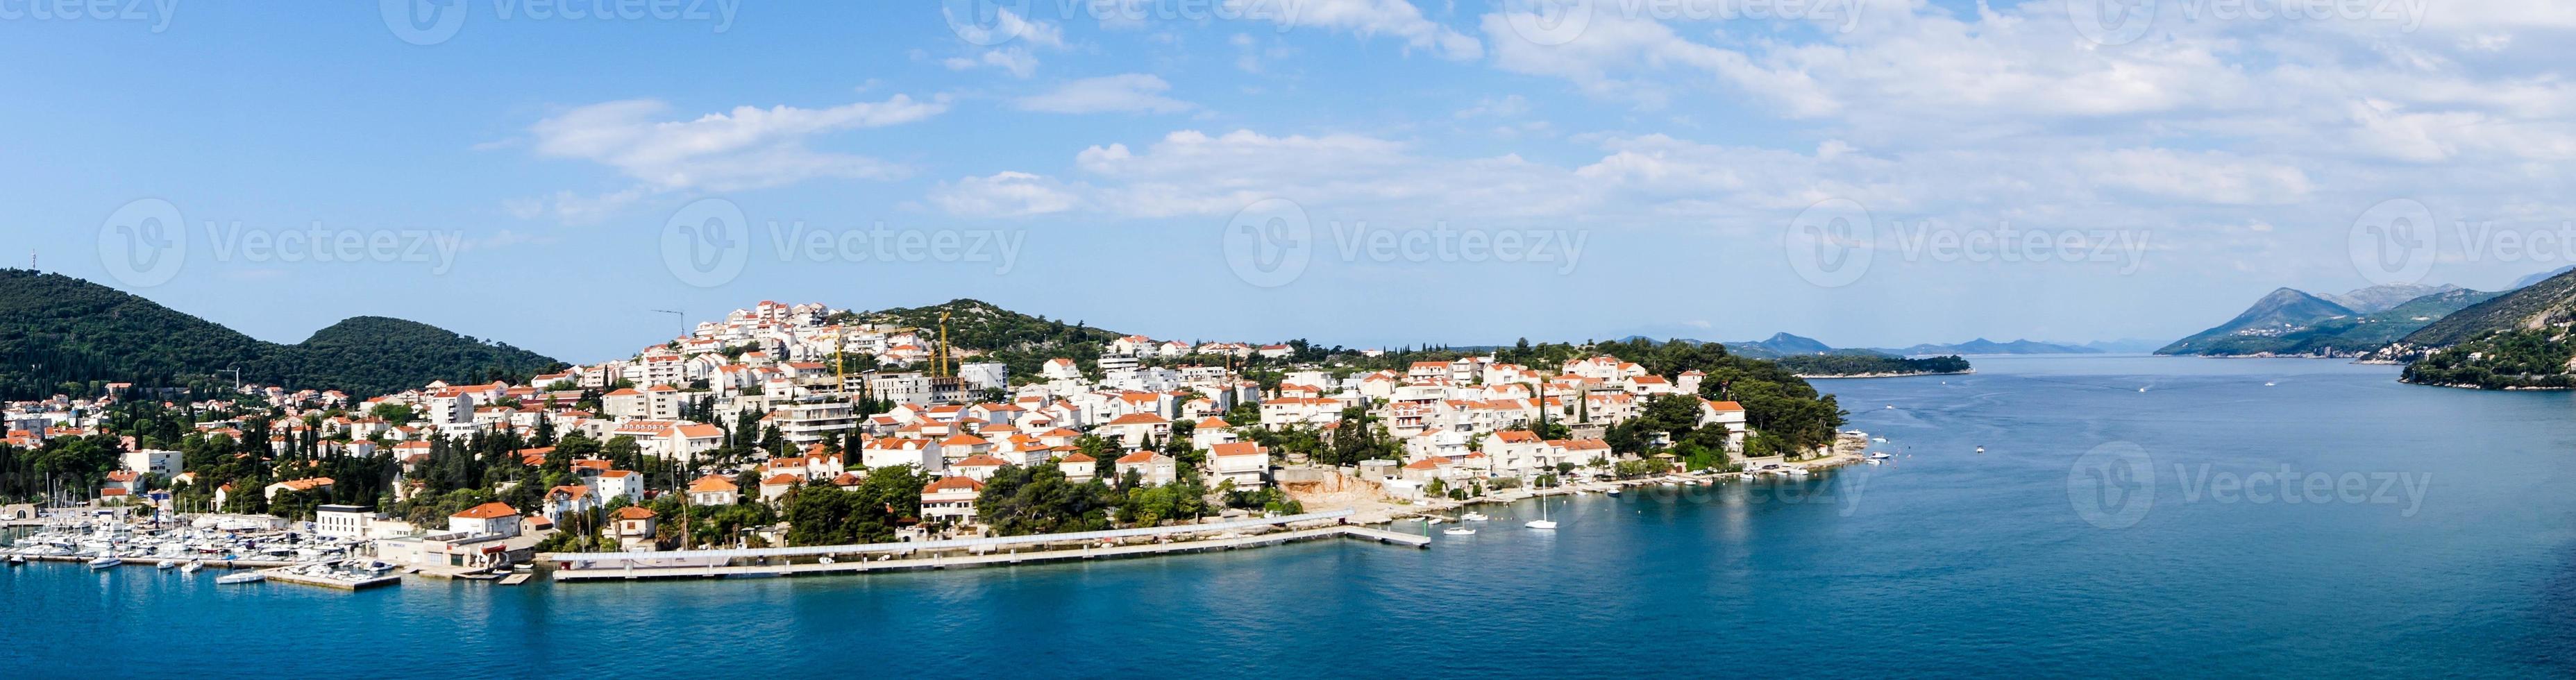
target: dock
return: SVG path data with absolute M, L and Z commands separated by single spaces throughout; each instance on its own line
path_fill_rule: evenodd
M 565 566 L 552 571 L 555 582 L 683 578 L 748 578 L 942 569 L 1123 558 L 1229 550 L 1327 538 L 1342 537 L 1428 549 L 1430 537 L 1353 525 L 1337 524 L 1255 533 L 1236 533 L 1240 530 L 1337 520 L 1352 514 L 1347 510 L 1284 517 L 1200 525 L 1061 534 L 881 544 L 787 548 L 548 555 L 545 559 Z M 1218 532 L 1217 537 L 1194 540 L 1160 540 L 1164 535 Z M 1125 538 L 1157 538 L 1149 543 L 1119 544 L 1107 541 Z M 755 564 L 736 564 L 736 560 L 754 560 Z
M 313 576 L 297 573 L 293 568 L 273 568 L 259 571 L 270 581 L 354 591 L 399 583 L 402 579 L 401 574 L 389 574 L 359 579 L 353 579 Z

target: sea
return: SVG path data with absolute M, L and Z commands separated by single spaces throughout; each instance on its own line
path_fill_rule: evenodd
M 1199 555 L 932 572 L 746 580 L 500 585 L 420 579 L 354 594 L 281 583 L 217 587 L 213 575 L 44 563 L 0 571 L 0 677 L 1208 677 L 1519 678 L 1726 676 L 1878 677 L 2293 676 L 2576 676 L 2576 402 L 2566 393 L 2480 392 L 2399 384 L 2396 368 L 2321 360 L 2052 356 L 1978 358 L 1974 375 L 1819 381 L 1889 458 L 1797 479 L 1664 487 L 1491 508 L 1475 536 L 1432 535 L 1429 550 L 1342 539 Z M 1551 532 L 1521 526 L 1543 512 L 1561 525 Z

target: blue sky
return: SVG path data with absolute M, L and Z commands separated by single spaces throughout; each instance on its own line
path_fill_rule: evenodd
M 708 317 L 767 298 L 876 309 L 964 297 L 1158 337 L 1383 345 L 1658 335 L 1740 340 L 1788 330 L 1849 347 L 1990 338 L 2174 338 L 2216 323 L 2276 286 L 2335 292 L 2380 282 L 2453 283 L 2482 289 L 2570 263 L 2567 163 L 2576 153 L 2576 94 L 2563 76 L 2576 10 L 2543 2 L 2390 3 L 2290 17 L 2198 3 L 2139 1 L 2153 17 L 2122 24 L 2065 1 L 1991 4 L 1820 0 L 1780 17 L 1762 0 L 1432 2 L 1397 0 L 1076 1 L 843 3 L 573 3 L 628 15 L 570 20 L 519 0 L 425 5 L 427 32 L 402 30 L 378 4 L 144 3 L 110 17 L 0 0 L 0 167 L 1 256 L 122 288 L 268 339 L 291 342 L 346 315 L 397 315 L 583 362 L 623 355 L 675 328 L 661 308 Z M 141 213 L 183 221 L 174 268 L 137 274 L 123 226 Z M 714 207 L 734 232 L 712 275 L 668 262 Z M 355 262 L 315 262 L 308 247 L 244 248 L 262 238 L 303 245 L 314 236 L 400 244 Z M 900 238 L 959 245 L 903 254 Z M 808 252 L 789 238 L 816 232 L 832 245 Z

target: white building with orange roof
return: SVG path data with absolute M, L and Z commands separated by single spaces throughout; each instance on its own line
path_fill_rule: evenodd
M 1203 417 L 1194 422 L 1192 430 L 1192 447 L 1199 449 L 1211 449 L 1216 446 L 1236 441 L 1237 437 L 1231 424 L 1220 418 L 1212 417 Z
M 1717 401 L 1702 399 L 1702 407 L 1699 426 L 1719 425 L 1724 427 L 1728 434 L 1729 451 L 1742 451 L 1749 429 L 1746 411 L 1741 403 L 1733 401 Z
M 950 474 L 973 479 L 981 482 L 990 480 L 1007 462 L 995 456 L 980 454 L 959 459 L 950 464 Z
M 990 441 L 976 435 L 960 432 L 943 437 L 939 442 L 939 453 L 942 458 L 953 462 L 976 456 L 982 456 L 991 453 L 993 447 Z
M 1209 483 L 1213 485 L 1232 480 L 1236 489 L 1246 490 L 1267 487 L 1269 479 L 1269 450 L 1254 442 L 1235 442 L 1216 445 L 1209 449 Z
M 1154 451 L 1146 450 L 1133 452 L 1119 458 L 1115 462 L 1115 468 L 1119 478 L 1124 479 L 1132 474 L 1138 477 L 1143 484 L 1158 485 L 1171 483 L 1177 479 L 1177 461 L 1170 456 Z
M 718 506 L 733 505 L 739 500 L 740 487 L 730 479 L 719 475 L 710 474 L 693 481 L 687 488 L 688 502 L 693 505 L 708 506 Z
M 865 444 L 861 453 L 861 461 L 864 466 L 871 469 L 908 465 L 915 466 L 926 472 L 937 473 L 945 469 L 945 459 L 939 454 L 937 445 L 933 440 L 925 439 L 888 437 L 870 441 Z
M 1259 407 L 1262 427 L 1275 430 L 1298 426 L 1315 426 L 1338 421 L 1342 403 L 1332 399 L 1312 398 L 1279 398 L 1262 402 Z
M 1076 451 L 1062 456 L 1057 462 L 1059 470 L 1065 475 L 1067 481 L 1079 484 L 1089 482 L 1097 476 L 1097 458 Z
M 807 480 L 802 477 L 790 474 L 773 474 L 761 480 L 759 491 L 761 500 L 766 503 L 777 503 L 799 484 Z
M 1047 381 L 1065 380 L 1070 381 L 1078 381 L 1084 378 L 1077 365 L 1071 358 L 1054 358 L 1048 360 L 1041 365 L 1039 375 L 1040 379 Z
M 544 497 L 542 511 L 546 518 L 561 524 L 569 516 L 590 511 L 598 507 L 601 500 L 594 490 L 586 485 L 565 485 L 551 488 Z
M 1159 442 L 1170 436 L 1171 422 L 1161 416 L 1150 413 L 1131 413 L 1113 419 L 1097 428 L 1096 434 L 1118 440 L 1126 447 L 1133 448 L 1144 446 L 1148 441 Z
M 644 493 L 643 474 L 629 470 L 608 470 L 588 478 L 585 482 L 592 487 L 600 502 L 607 503 L 621 497 L 640 502 Z
M 985 485 L 981 480 L 960 476 L 942 477 L 922 488 L 921 501 L 922 518 L 927 521 L 960 524 L 972 524 L 977 516 L 976 502 Z

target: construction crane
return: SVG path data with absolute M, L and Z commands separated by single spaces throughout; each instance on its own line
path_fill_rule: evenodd
M 939 320 L 938 354 L 934 358 L 933 377 L 945 377 L 950 376 L 949 355 L 948 322 L 952 313 L 944 310 L 940 313 Z

